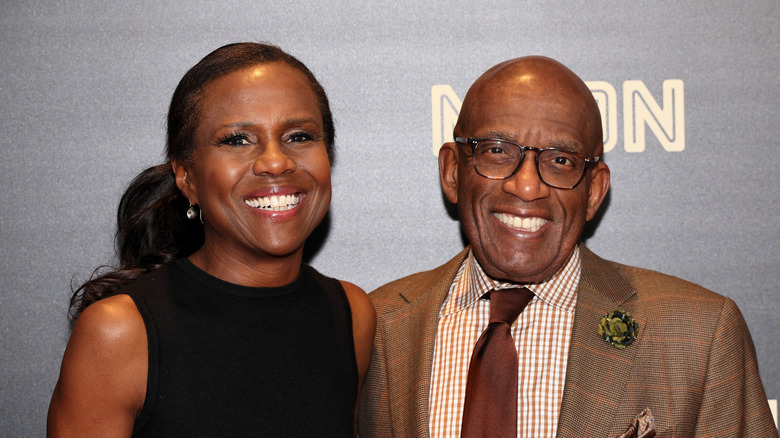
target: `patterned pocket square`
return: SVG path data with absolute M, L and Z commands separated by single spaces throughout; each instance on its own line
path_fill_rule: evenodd
M 649 408 L 645 408 L 633 421 L 626 431 L 626 432 L 616 438 L 654 438 L 656 435 L 654 420 L 652 413 Z

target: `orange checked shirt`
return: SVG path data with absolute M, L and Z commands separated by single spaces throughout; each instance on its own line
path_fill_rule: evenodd
M 536 295 L 512 326 L 512 335 L 519 355 L 518 384 L 518 437 L 555 437 L 564 386 L 570 338 L 573 324 L 576 299 L 576 291 L 580 275 L 580 251 L 577 246 L 563 268 L 551 279 L 544 283 L 523 285 Z M 460 268 L 440 312 L 434 355 L 429 405 L 431 438 L 459 437 L 468 369 L 474 345 L 488 324 L 490 301 L 480 298 L 490 290 L 519 287 L 513 284 L 496 282 L 486 275 L 471 252 Z

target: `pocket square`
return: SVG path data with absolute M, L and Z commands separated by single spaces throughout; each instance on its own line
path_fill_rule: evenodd
M 645 408 L 633 421 L 626 431 L 626 432 L 615 438 L 654 438 L 656 435 L 654 420 L 652 413 L 649 408 Z

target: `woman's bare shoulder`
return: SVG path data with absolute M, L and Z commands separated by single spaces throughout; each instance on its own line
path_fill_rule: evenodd
M 143 406 L 145 398 L 148 367 L 148 356 L 146 332 L 143 320 L 133 300 L 127 295 L 116 295 L 93 303 L 78 316 L 64 354 L 59 378 L 52 399 L 49 411 L 48 426 L 50 436 L 129 436 L 132 431 L 133 423 Z

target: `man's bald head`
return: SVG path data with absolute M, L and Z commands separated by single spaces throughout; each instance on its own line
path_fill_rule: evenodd
M 482 111 L 485 106 L 501 105 L 504 97 L 514 96 L 532 103 L 536 102 L 549 105 L 557 104 L 568 107 L 573 113 L 572 123 L 579 123 L 586 140 L 589 155 L 600 156 L 603 150 L 603 137 L 600 111 L 590 90 L 580 78 L 564 65 L 550 58 L 539 56 L 528 56 L 505 61 L 491 68 L 478 78 L 470 88 L 463 102 L 455 132 L 466 132 L 474 113 Z

